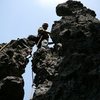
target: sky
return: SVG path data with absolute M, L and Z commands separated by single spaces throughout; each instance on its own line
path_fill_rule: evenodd
M 61 18 L 57 16 L 55 11 L 56 5 L 62 2 L 68 1 L 66 0 L 0 0 L 0 43 L 4 43 L 8 42 L 13 39 L 22 38 L 28 37 L 30 35 L 37 35 L 37 31 L 40 26 L 45 22 L 49 23 L 49 27 L 48 31 L 52 30 L 51 29 L 51 27 L 55 20 L 59 20 Z M 31 63 L 29 63 L 26 69 L 26 71 L 24 75 L 23 74 L 25 81 L 25 95 L 24 100 L 29 100 L 31 91 L 32 80 L 31 75 L 32 75 L 31 70 Z M 97 15 L 96 17 L 99 19 L 100 19 L 100 10 L 99 12 L 100 6 L 100 0 L 79 0 L 77 1 L 81 1 L 86 7 L 91 9 L 95 11 Z M 37 50 L 35 49 L 37 48 L 33 48 L 33 51 Z

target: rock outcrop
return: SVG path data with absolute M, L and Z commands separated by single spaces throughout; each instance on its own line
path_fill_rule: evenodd
M 27 38 L 19 39 L 10 41 L 10 42 L 6 44 L 4 43 L 0 45 L 0 100 L 23 100 L 24 95 L 24 91 L 23 89 L 24 85 L 24 81 L 22 75 L 25 71 L 25 68 L 28 62 L 29 56 L 31 56 L 32 47 L 34 46 L 34 42 L 33 40 L 34 36 L 30 36 Z
M 59 21 L 55 21 L 52 27 L 51 34 L 50 36 L 55 44 L 53 48 L 41 48 L 34 53 L 32 63 L 32 67 L 34 73 L 35 71 L 36 75 L 36 76 L 34 80 L 34 84 L 36 85 L 36 89 L 32 100 L 99 100 L 100 98 L 100 47 L 100 22 L 96 17 L 96 15 L 94 11 L 87 8 L 80 2 L 78 1 L 74 1 L 70 0 L 66 2 L 61 4 L 59 4 L 56 8 L 56 12 L 58 16 L 61 16 L 61 19 Z M 58 47 L 58 43 L 62 44 L 62 46 Z
M 52 24 L 52 28 L 50 36 L 52 40 L 54 43 L 54 47 L 43 47 L 39 48 L 36 52 L 34 52 L 32 60 L 32 69 L 35 74 L 36 72 L 36 74 L 33 85 L 36 87 L 35 92 L 31 100 L 99 100 L 100 98 L 100 22 L 96 17 L 96 15 L 94 11 L 87 8 L 80 2 L 78 1 L 74 1 L 70 0 L 66 2 L 61 4 L 59 4 L 56 8 L 56 14 L 62 18 L 59 21 L 55 21 L 53 25 Z M 23 100 L 24 94 L 23 85 L 24 87 L 24 81 L 22 75 L 25 71 L 25 68 L 29 60 L 28 60 L 31 55 L 32 47 L 34 46 L 36 37 L 35 37 L 31 35 L 27 38 L 19 39 L 10 41 L 8 44 L 4 43 L 0 45 L 0 100 Z

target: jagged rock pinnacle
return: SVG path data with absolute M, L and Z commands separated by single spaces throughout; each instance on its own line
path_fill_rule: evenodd
M 36 86 L 35 92 L 32 97 L 31 100 L 99 100 L 100 98 L 100 21 L 96 18 L 96 15 L 94 11 L 87 8 L 80 2 L 78 1 L 74 1 L 70 0 L 66 2 L 61 4 L 59 4 L 56 8 L 56 14 L 62 18 L 58 21 L 55 21 L 53 25 L 52 24 L 52 28 L 50 36 L 53 41 L 54 45 L 54 47 L 43 46 L 42 48 L 38 48 L 36 52 L 34 52 L 32 60 L 32 69 L 35 74 L 36 72 L 36 76 L 32 84 Z M 22 79 L 22 75 L 25 71 L 25 68 L 28 62 L 28 60 L 27 56 L 30 55 L 31 50 L 34 45 L 34 41 L 35 37 L 31 35 L 27 38 L 23 39 L 12 40 L 7 44 L 1 44 L 0 47 L 1 48 L 0 55 L 0 100 L 23 100 L 24 92 L 23 88 L 24 84 L 23 77 Z
M 61 4 L 59 4 L 56 8 L 56 14 L 62 18 L 59 21 L 55 21 L 52 27 L 51 35 L 50 35 L 52 39 L 56 46 L 59 42 L 62 45 L 60 51 L 54 46 L 54 48 L 45 49 L 43 50 L 41 49 L 35 52 L 33 58 L 32 62 L 33 64 L 33 70 L 36 74 L 36 76 L 34 82 L 36 85 L 36 89 L 32 100 L 99 100 L 100 98 L 100 83 L 99 85 L 100 79 L 99 71 L 100 59 L 100 21 L 96 18 L 95 17 L 96 15 L 94 11 L 87 8 L 80 2 L 78 1 L 72 1 L 70 0 L 66 2 Z
M 34 40 L 33 42 L 32 40 L 28 38 L 24 38 L 22 39 L 12 40 L 8 43 L 4 44 L 5 43 L 1 44 L 0 53 L 0 100 L 23 100 L 24 94 L 24 88 L 23 90 L 24 85 L 24 81 L 22 77 L 22 75 L 25 71 L 25 68 L 28 62 L 28 60 L 27 56 L 31 54 L 32 48 L 34 44 Z

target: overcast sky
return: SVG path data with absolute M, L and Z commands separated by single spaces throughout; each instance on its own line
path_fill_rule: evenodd
M 51 27 L 53 23 L 55 20 L 59 20 L 61 18 L 56 15 L 55 8 L 58 3 L 66 1 L 67 0 L 0 0 L 0 43 L 4 42 L 8 42 L 12 39 L 23 38 L 28 36 L 29 35 L 34 34 L 32 35 L 37 35 L 37 29 L 43 24 L 41 23 L 48 22 L 49 24 L 49 32 L 51 29 Z M 29 64 L 24 75 L 25 79 L 25 96 L 24 100 L 29 100 L 30 93 L 31 89 L 31 72 L 30 67 L 31 69 L 31 64 Z M 96 12 L 98 20 L 99 18 L 100 20 L 100 0 L 81 0 L 82 3 L 89 8 L 90 8 Z

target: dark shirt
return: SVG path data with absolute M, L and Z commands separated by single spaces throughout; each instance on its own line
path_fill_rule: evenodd
M 47 31 L 41 27 L 38 29 L 38 36 L 40 39 L 42 35 L 42 37 L 41 41 L 45 39 L 48 41 L 49 36 Z

